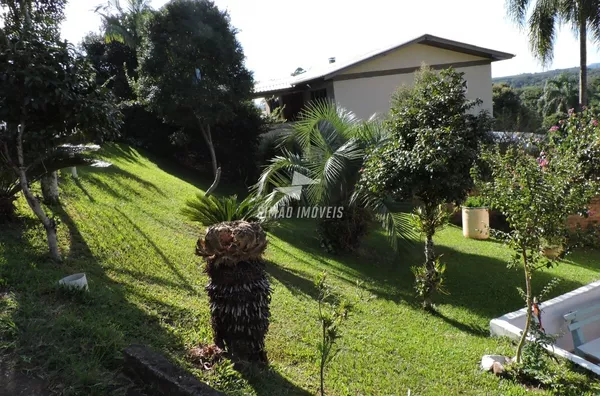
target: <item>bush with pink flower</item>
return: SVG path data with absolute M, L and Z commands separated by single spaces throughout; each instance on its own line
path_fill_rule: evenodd
M 590 108 L 584 108 L 582 112 L 569 111 L 567 118 L 561 121 L 556 125 L 550 128 L 549 135 L 552 144 L 563 154 L 571 153 L 577 157 L 582 166 L 582 170 L 587 178 L 596 178 L 600 177 L 600 128 L 599 124 L 600 114 L 598 110 Z

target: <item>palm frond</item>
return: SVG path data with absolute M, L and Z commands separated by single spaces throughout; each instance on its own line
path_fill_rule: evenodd
M 414 242 L 419 236 L 412 223 L 412 212 L 413 206 L 408 203 L 399 203 L 387 200 L 369 194 L 359 189 L 352 197 L 352 202 L 371 210 L 383 228 L 388 239 L 390 246 L 396 251 L 409 251 L 410 247 L 414 246 Z
M 542 65 L 548 65 L 552 62 L 554 54 L 554 45 L 556 38 L 556 32 L 558 25 L 561 21 L 560 14 L 559 5 L 557 0 L 537 0 L 529 20 L 529 33 L 530 47 L 534 56 L 541 61 Z
M 236 195 L 225 197 L 218 197 L 211 195 L 207 197 L 203 194 L 197 194 L 196 198 L 186 201 L 186 205 L 181 211 L 182 214 L 192 221 L 198 222 L 204 226 L 208 226 L 223 222 L 241 220 L 257 222 L 261 222 L 264 218 L 262 214 L 263 210 L 263 200 L 251 194 L 239 203 Z

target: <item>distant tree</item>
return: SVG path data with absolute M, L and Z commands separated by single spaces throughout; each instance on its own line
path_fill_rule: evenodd
M 118 41 L 107 42 L 102 35 L 96 34 L 88 34 L 83 40 L 80 45 L 86 57 L 96 71 L 96 77 L 98 84 L 102 84 L 107 83 L 112 92 L 121 100 L 128 100 L 135 99 L 135 95 L 128 81 L 128 77 L 136 77 L 137 57 L 135 50 Z
M 142 29 L 144 21 L 149 15 L 151 11 L 150 0 L 126 0 L 124 8 L 119 0 L 109 0 L 106 4 L 98 6 L 95 10 L 103 19 L 103 26 L 104 36 L 106 43 L 119 42 L 136 51 L 141 43 L 142 37 Z
M 498 131 L 507 131 L 534 132 L 529 129 L 531 115 L 528 108 L 523 105 L 519 92 L 515 90 L 508 85 L 504 83 L 502 84 L 493 84 L 493 94 L 494 129 Z
M 183 138 L 193 136 L 199 132 L 209 150 L 215 181 L 208 192 L 215 188 L 220 178 L 220 168 L 217 160 L 215 146 L 219 136 L 213 136 L 214 126 L 235 117 L 234 108 L 241 103 L 250 101 L 253 84 L 252 74 L 245 68 L 243 50 L 236 37 L 236 30 L 232 27 L 227 12 L 221 11 L 209 0 L 175 0 L 168 3 L 159 11 L 154 13 L 147 23 L 147 37 L 143 40 L 139 55 L 139 77 L 136 88 L 138 97 L 144 100 L 148 107 L 168 122 L 182 127 Z M 253 148 L 249 145 L 246 150 L 249 155 Z
M 528 25 L 531 52 L 545 65 L 549 65 L 553 60 L 556 32 L 560 25 L 569 24 L 579 39 L 580 51 L 579 108 L 587 105 L 587 48 L 588 28 L 593 37 L 600 37 L 600 0 L 507 0 L 508 15 L 520 26 Z
M 569 110 L 577 107 L 578 101 L 576 82 L 566 74 L 562 74 L 556 78 L 551 79 L 547 81 L 544 88 L 543 95 L 539 102 L 541 111 L 544 116 L 548 116 L 557 113 L 567 113 Z
M 443 279 L 443 265 L 435 253 L 433 238 L 437 228 L 443 225 L 445 218 L 443 205 L 449 203 L 461 203 L 474 185 L 469 172 L 478 157 L 480 146 L 491 126 L 489 117 L 484 113 L 475 116 L 469 112 L 481 101 L 468 101 L 465 95 L 466 83 L 461 74 L 449 68 L 437 73 L 425 67 L 416 75 L 414 88 L 401 87 L 394 96 L 387 125 L 392 133 L 392 138 L 373 150 L 366 161 L 359 188 L 380 196 L 388 196 L 398 201 L 405 200 L 415 201 L 418 207 L 416 215 L 420 229 L 425 237 L 425 262 L 422 268 L 415 267 L 417 293 L 422 297 L 425 309 L 431 306 L 431 292 L 440 289 Z
M 81 57 L 77 56 L 70 44 L 59 39 L 59 24 L 63 17 L 64 0 L 34 0 L 30 1 L 0 0 L 0 5 L 5 6 L 4 26 L 0 33 L 0 64 L 4 65 L 0 72 L 0 117 L 7 125 L 0 132 L 0 158 L 18 177 L 20 186 L 28 204 L 45 228 L 50 252 L 54 259 L 59 260 L 60 256 L 56 234 L 56 223 L 46 215 L 40 203 L 31 190 L 29 176 L 34 170 L 54 156 L 62 144 L 78 136 L 90 138 L 117 131 L 121 115 L 114 106 L 114 100 L 106 89 L 97 86 L 92 68 Z

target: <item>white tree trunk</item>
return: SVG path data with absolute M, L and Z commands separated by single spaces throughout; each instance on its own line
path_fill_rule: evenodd
M 71 170 L 72 176 L 74 179 L 78 179 L 78 177 L 77 168 L 75 167 L 71 167 Z
M 58 179 L 57 172 L 56 171 L 45 174 L 41 179 L 41 184 L 43 199 L 46 204 L 53 205 L 58 204 L 59 200 Z
M 46 232 L 47 240 L 50 254 L 53 259 L 57 261 L 62 260 L 59 252 L 55 221 L 47 217 L 39 202 L 29 188 L 26 172 L 26 168 L 24 164 L 23 146 L 22 141 L 25 128 L 24 121 L 18 126 L 17 143 L 17 151 L 18 165 L 16 168 L 23 194 L 25 197 L 28 204 L 34 213 L 42 223 Z

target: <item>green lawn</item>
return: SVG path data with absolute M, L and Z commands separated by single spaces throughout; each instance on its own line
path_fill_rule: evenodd
M 23 201 L 19 201 L 23 222 L 0 229 L 0 291 L 6 291 L 0 299 L 0 355 L 17 356 L 19 367 L 32 376 L 44 378 L 56 393 L 89 395 L 125 394 L 128 384 L 120 373 L 122 348 L 131 343 L 150 344 L 215 386 L 232 394 L 285 395 L 316 394 L 319 381 L 315 355 L 319 328 L 314 280 L 321 271 L 330 273 L 329 280 L 339 293 L 358 302 L 342 330 L 341 351 L 327 371 L 326 386 L 330 395 L 406 395 L 410 388 L 412 395 L 515 395 L 528 393 L 522 386 L 478 371 L 478 361 L 484 353 L 513 353 L 510 341 L 488 337 L 488 320 L 523 306 L 515 288 L 521 284 L 521 272 L 505 269 L 509 251 L 498 242 L 465 240 L 458 228 L 450 227 L 435 236 L 447 268 L 449 295 L 436 298 L 437 314 L 422 312 L 413 296 L 411 266 L 421 261 L 419 245 L 412 254 L 394 255 L 379 232 L 372 233 L 357 256 L 324 254 L 315 238 L 313 222 L 289 220 L 271 232 L 267 269 L 273 285 L 272 318 L 266 345 L 271 363 L 270 369 L 255 368 L 239 374 L 224 364 L 208 374 L 194 369 L 185 357 L 186 348 L 211 341 L 208 301 L 203 289 L 207 281 L 193 249 L 201 227 L 185 220 L 178 212 L 185 201 L 208 184 L 187 173 L 153 162 L 128 146 L 112 146 L 102 154 L 115 165 L 107 169 L 79 168 L 79 182 L 64 175 L 60 183 L 62 206 L 48 209 L 60 220 L 59 235 L 65 261 L 57 265 L 48 260 L 41 226 L 33 219 Z M 600 251 L 575 252 L 568 262 L 542 274 L 533 282 L 538 289 L 555 276 L 563 280 L 552 295 L 560 294 L 600 278 Z M 91 289 L 86 295 L 63 293 L 55 287 L 56 280 L 74 272 L 86 272 Z

